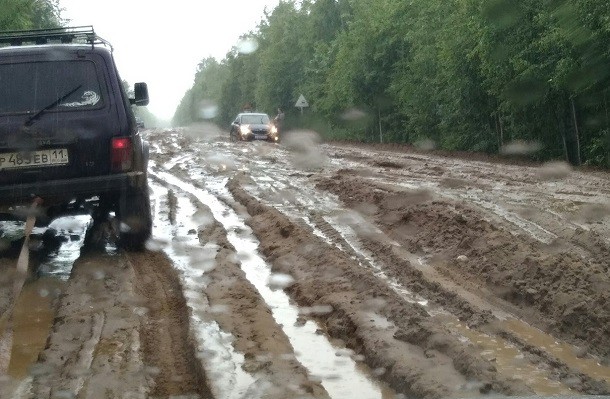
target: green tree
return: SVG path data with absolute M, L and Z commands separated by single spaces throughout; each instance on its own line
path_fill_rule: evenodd
M 13 30 L 18 30 L 61 27 L 63 21 L 61 17 L 61 9 L 58 0 L 0 0 L 0 9 L 2 12 L 0 15 L 0 31 Z

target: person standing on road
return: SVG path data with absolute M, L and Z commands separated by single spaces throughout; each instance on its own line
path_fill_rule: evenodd
M 277 114 L 274 119 L 274 124 L 279 132 L 282 131 L 283 127 L 283 123 L 284 121 L 285 115 L 282 109 L 278 107 L 277 112 Z

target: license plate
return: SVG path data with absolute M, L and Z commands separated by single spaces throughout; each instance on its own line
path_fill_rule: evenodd
M 265 135 L 255 135 L 255 139 L 260 140 L 266 140 L 267 138 L 267 136 Z
M 39 151 L 24 152 L 0 153 L 0 170 L 5 169 L 10 169 L 60 165 L 64 165 L 69 163 L 68 150 L 65 148 L 56 148 L 58 149 L 38 150 Z

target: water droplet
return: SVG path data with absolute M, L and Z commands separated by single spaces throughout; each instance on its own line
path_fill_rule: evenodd
M 341 115 L 341 119 L 348 121 L 354 121 L 362 119 L 366 117 L 367 115 L 365 112 L 359 109 L 355 108 L 351 108 L 347 110 Z
M 537 142 L 520 140 L 516 140 L 503 145 L 500 150 L 500 153 L 506 155 L 526 155 L 534 153 L 542 149 L 542 145 Z
M 230 309 L 228 305 L 218 304 L 219 305 L 214 305 L 210 307 L 209 312 L 213 314 L 218 314 L 225 313 L 229 312 Z
M 133 309 L 133 313 L 141 317 L 145 316 L 148 312 L 149 311 L 148 308 L 144 307 L 134 307 Z
M 168 241 L 156 239 L 150 239 L 146 242 L 145 246 L 147 250 L 157 252 L 168 246 Z
M 216 117 L 218 115 L 219 109 L 218 105 L 210 101 L 204 100 L 203 99 L 200 103 L 199 108 L 199 117 L 203 119 L 212 119 Z
M 249 54 L 253 53 L 258 49 L 259 45 L 258 40 L 257 42 L 256 38 L 250 37 L 245 37 L 241 39 L 237 43 L 236 47 L 239 53 L 244 54 Z
M 42 364 L 40 363 L 36 363 L 29 368 L 29 374 L 34 377 L 38 377 L 49 374 L 53 371 L 52 367 L 49 365 Z
M 100 270 L 95 270 L 92 275 L 95 280 L 101 280 L 105 278 L 105 274 L 104 272 Z
M 418 149 L 426 151 L 431 151 L 435 149 L 436 148 L 436 144 L 433 140 L 429 139 L 425 139 L 419 140 L 414 143 L 414 146 Z
M 354 351 L 350 349 L 346 348 L 344 348 L 337 350 L 335 353 L 336 356 L 341 357 L 351 357 L 354 355 Z
M 308 307 L 304 307 L 299 309 L 299 313 L 303 314 L 304 315 L 323 315 L 331 313 L 333 311 L 333 307 L 329 305 L 315 305 L 317 306 Z
M 273 289 L 283 289 L 288 287 L 294 284 L 295 280 L 291 275 L 278 273 L 276 274 L 272 274 L 269 278 L 268 282 L 268 286 Z
M 569 176 L 571 172 L 571 168 L 570 165 L 564 162 L 550 162 L 545 164 L 536 171 L 540 179 L 545 180 L 550 180 L 550 181 L 563 179 Z

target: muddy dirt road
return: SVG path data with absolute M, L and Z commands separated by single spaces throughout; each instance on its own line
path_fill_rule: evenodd
M 15 304 L 13 316 L 0 319 L 0 397 L 37 398 L 340 398 L 473 397 L 487 395 L 523 395 L 610 394 L 610 177 L 607 173 L 573 171 L 561 164 L 530 167 L 466 160 L 364 146 L 319 144 L 314 134 L 296 131 L 279 145 L 260 142 L 230 143 L 226 134 L 204 125 L 187 129 L 146 132 L 153 153 L 149 171 L 154 217 L 154 236 L 143 253 L 126 253 L 114 245 L 118 225 L 111 219 L 96 227 L 86 215 L 54 221 L 52 233 L 37 228 L 31 242 L 31 274 Z M 11 295 L 22 224 L 6 222 L 0 226 L 0 310 L 3 314 L 15 298 Z

